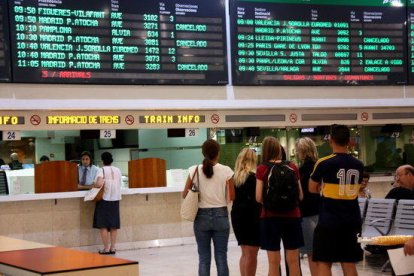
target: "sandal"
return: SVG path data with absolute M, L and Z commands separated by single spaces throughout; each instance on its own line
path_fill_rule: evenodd
M 116 249 L 110 249 L 109 254 L 113 254 L 111 255 L 116 254 Z
M 98 253 L 102 255 L 107 255 L 111 254 L 111 251 L 107 251 L 103 249 L 104 250 L 99 250 Z

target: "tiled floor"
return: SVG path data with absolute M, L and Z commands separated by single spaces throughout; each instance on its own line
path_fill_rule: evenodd
M 140 276 L 192 276 L 197 275 L 198 257 L 195 243 L 190 245 L 173 246 L 134 250 L 128 251 L 119 251 L 115 256 L 131 260 L 137 260 L 139 263 Z M 386 270 L 389 272 L 381 272 L 381 267 L 385 260 L 379 256 L 367 256 L 364 268 L 362 262 L 358 264 L 358 270 L 359 274 L 364 276 L 391 275 L 390 269 Z M 228 262 L 229 262 L 230 275 L 235 276 L 240 275 L 238 265 L 240 254 L 240 250 L 235 240 L 229 242 Z M 266 276 L 268 267 L 266 253 L 260 250 L 258 258 L 257 276 Z M 301 263 L 303 275 L 310 275 L 306 258 Z M 333 266 L 333 275 L 343 275 L 338 263 Z M 212 261 L 211 275 L 214 276 L 216 273 L 214 261 Z

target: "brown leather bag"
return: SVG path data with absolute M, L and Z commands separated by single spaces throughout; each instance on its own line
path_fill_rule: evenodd
M 96 202 L 101 201 L 103 198 L 104 191 L 105 179 L 105 172 L 103 168 L 102 167 L 103 173 L 103 177 L 98 181 L 102 183 L 102 185 L 99 191 L 95 197 L 93 201 Z

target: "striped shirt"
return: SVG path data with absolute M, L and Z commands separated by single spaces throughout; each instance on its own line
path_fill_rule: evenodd
M 363 163 L 350 155 L 345 153 L 334 153 L 318 160 L 311 175 L 311 179 L 316 182 L 321 183 L 321 196 L 319 219 L 319 224 L 326 226 L 335 226 L 352 223 L 361 223 L 360 212 L 358 202 L 358 195 L 360 184 L 362 180 L 363 170 Z

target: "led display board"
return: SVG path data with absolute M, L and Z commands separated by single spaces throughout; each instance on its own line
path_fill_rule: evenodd
M 9 42 L 9 26 L 8 17 L 7 0 L 0 0 L 0 82 L 6 82 L 11 81 L 10 57 L 9 48 L 10 43 Z
M 407 84 L 407 55 L 406 2 L 401 0 L 338 0 L 332 1 L 314 0 L 231 0 L 230 8 L 232 49 L 232 73 L 234 85 L 322 85 Z
M 414 84 L 414 0 L 407 0 L 407 6 L 408 36 L 408 79 L 410 84 Z
M 228 84 L 226 40 L 226 26 L 224 0 L 191 0 L 173 1 L 151 0 L 140 1 L 122 0 L 93 0 L 81 1 L 59 0 L 10 0 L 9 5 L 11 29 L 13 76 L 15 82 L 52 83 L 92 83 L 115 84 L 196 84 L 223 85 Z

